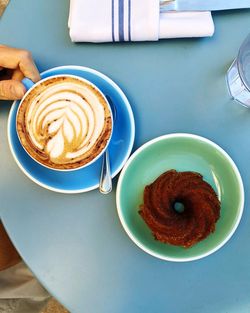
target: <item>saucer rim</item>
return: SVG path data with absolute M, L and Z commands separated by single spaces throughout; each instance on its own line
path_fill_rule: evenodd
M 152 139 L 145 143 L 136 150 L 129 158 L 122 170 L 119 177 L 117 185 L 116 194 L 116 204 L 118 216 L 121 223 L 126 233 L 131 240 L 141 249 L 145 252 L 152 256 L 165 261 L 179 262 L 188 262 L 197 260 L 203 258 L 212 254 L 218 250 L 228 242 L 235 232 L 238 227 L 242 217 L 244 209 L 245 197 L 244 187 L 242 178 L 238 168 L 233 160 L 226 151 L 217 144 L 209 139 L 205 138 L 205 137 L 189 133 L 172 133 L 170 134 L 166 134 Z M 188 257 L 178 258 L 166 256 L 153 250 L 140 242 L 133 234 L 130 230 L 130 227 L 126 225 L 128 224 L 123 216 L 121 200 L 121 190 L 123 179 L 128 168 L 134 159 L 145 149 L 153 144 L 162 140 L 173 138 L 179 138 L 177 137 L 186 138 L 190 138 L 201 141 L 207 143 L 221 153 L 227 159 L 231 166 L 237 178 L 237 182 L 239 186 L 240 200 L 238 206 L 238 216 L 231 230 L 222 242 L 212 249 L 206 252 L 196 256 L 192 257 Z
M 126 163 L 131 153 L 134 144 L 135 136 L 135 122 L 133 113 L 129 102 L 125 94 L 119 86 L 110 78 L 104 74 L 95 69 L 83 66 L 75 65 L 65 65 L 51 68 L 40 73 L 41 75 L 45 75 L 51 72 L 58 70 L 65 70 L 63 69 L 72 70 L 78 70 L 87 72 L 92 73 L 109 83 L 111 87 L 117 90 L 122 99 L 125 104 L 129 117 L 130 123 L 130 128 L 131 134 L 129 143 L 126 154 L 124 155 L 123 160 L 115 171 L 111 175 L 113 179 L 121 170 Z M 99 188 L 99 183 L 86 188 L 76 189 L 71 190 L 67 189 L 51 187 L 51 186 L 41 182 L 30 174 L 21 163 L 15 153 L 11 138 L 11 119 L 16 103 L 20 100 L 15 100 L 12 104 L 11 108 L 9 112 L 7 126 L 7 138 L 11 153 L 16 163 L 21 170 L 29 179 L 45 189 L 59 193 L 68 194 L 75 194 L 87 192 Z M 76 169 L 75 172 L 82 169 Z M 93 162 L 90 166 L 94 164 Z

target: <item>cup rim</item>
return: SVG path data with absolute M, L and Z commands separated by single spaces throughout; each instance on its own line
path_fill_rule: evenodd
M 38 164 L 46 168 L 54 171 L 65 172 L 71 172 L 79 170 L 88 166 L 92 164 L 98 160 L 104 153 L 108 147 L 109 144 L 111 140 L 113 132 L 113 116 L 111 108 L 109 103 L 106 97 L 100 89 L 93 83 L 87 79 L 81 77 L 76 75 L 70 74 L 56 74 L 43 78 L 37 82 L 30 88 L 28 89 L 23 97 L 20 101 L 16 114 L 16 130 L 17 136 L 22 147 L 29 156 L 30 157 Z M 29 93 L 37 86 L 43 82 L 44 82 L 52 78 L 56 78 L 57 77 L 71 77 L 77 79 L 86 83 L 91 86 L 95 89 L 101 94 L 107 105 L 110 112 L 111 120 L 111 130 L 109 138 L 105 146 L 97 156 L 89 162 L 88 163 L 75 168 L 66 169 L 56 168 L 51 167 L 44 164 L 35 159 L 23 145 L 17 129 L 17 117 L 21 106 L 24 100 Z

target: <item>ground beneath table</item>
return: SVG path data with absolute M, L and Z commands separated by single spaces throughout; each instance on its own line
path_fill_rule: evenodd
M 60 304 L 54 299 L 51 299 L 48 304 L 47 307 L 40 313 L 69 313 L 69 311 L 68 311 Z

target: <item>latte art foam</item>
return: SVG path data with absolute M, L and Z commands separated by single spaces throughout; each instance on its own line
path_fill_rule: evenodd
M 89 162 L 98 155 L 105 146 L 111 134 L 112 123 L 111 116 L 107 103 L 101 94 L 92 86 L 76 78 L 70 77 L 59 77 L 45 81 L 42 85 L 38 85 L 38 91 L 35 87 L 25 99 L 20 108 L 17 120 L 18 130 L 19 136 L 24 146 L 30 152 L 31 147 L 36 159 L 46 165 L 57 168 L 68 168 L 77 167 Z M 20 133 L 25 134 L 25 136 L 20 135 Z
M 75 85 L 68 82 L 56 85 L 47 90 L 45 90 L 35 99 L 31 103 L 25 119 L 27 130 L 35 147 L 46 152 L 54 163 L 64 163 L 73 162 L 82 155 L 86 153 L 95 143 L 102 131 L 104 123 L 104 108 L 100 104 L 98 99 L 88 88 L 79 86 L 75 92 Z

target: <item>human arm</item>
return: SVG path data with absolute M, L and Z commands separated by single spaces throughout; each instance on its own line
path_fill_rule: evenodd
M 21 81 L 23 77 L 27 77 L 35 82 L 39 80 L 40 76 L 38 71 L 33 61 L 30 53 L 26 50 L 9 47 L 0 44 L 0 100 L 14 100 L 22 98 L 25 92 L 25 88 Z M 15 249 L 8 236 L 0 220 L 0 271 L 9 267 L 19 262 L 20 261 L 20 257 Z
M 11 242 L 5 230 L 1 221 L 0 222 L 0 271 L 5 269 L 18 263 L 21 259 L 18 253 Z

